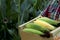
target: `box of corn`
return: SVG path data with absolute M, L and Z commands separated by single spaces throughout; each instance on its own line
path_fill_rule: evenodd
M 60 26 L 59 28 L 60 24 L 58 21 L 50 19 L 46 17 L 38 17 L 34 19 L 33 19 L 30 21 L 26 23 L 21 25 L 18 27 L 19 31 L 19 35 L 21 36 L 21 40 L 60 40 Z

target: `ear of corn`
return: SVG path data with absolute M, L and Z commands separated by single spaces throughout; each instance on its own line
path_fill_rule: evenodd
M 26 28 L 22 30 L 25 32 L 32 33 L 34 34 L 43 35 L 44 35 L 44 33 L 40 31 L 34 29 Z
M 55 27 L 44 21 L 40 20 L 36 20 L 35 22 L 34 20 L 34 23 L 45 28 L 46 28 L 50 30 L 54 30 L 55 28 Z
M 49 30 L 43 27 L 33 23 L 28 23 L 26 26 L 26 28 L 29 28 L 38 30 L 43 32 L 47 31 L 45 32 L 49 32 Z
M 42 17 L 37 19 L 42 20 L 46 22 L 47 22 L 52 25 L 57 25 L 59 23 L 57 21 L 50 19 L 46 17 Z

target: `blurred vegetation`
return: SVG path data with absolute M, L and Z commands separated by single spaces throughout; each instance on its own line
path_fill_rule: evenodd
M 18 25 L 20 25 L 34 18 L 40 14 L 41 12 L 42 11 L 43 11 L 45 7 L 46 7 L 48 2 L 50 1 L 47 0 L 0 0 L 0 40 L 20 40 L 20 38 L 18 34 Z
M 20 6 L 20 2 L 19 1 L 21 0 L 0 0 L 0 40 L 19 40 L 20 39 L 18 35 L 18 15 L 20 12 L 19 8 Z
M 36 17 L 46 8 L 49 1 L 50 0 L 21 0 L 20 4 L 21 2 L 21 11 L 20 14 L 21 12 L 20 17 L 21 21 L 20 19 L 20 24 L 22 24 Z

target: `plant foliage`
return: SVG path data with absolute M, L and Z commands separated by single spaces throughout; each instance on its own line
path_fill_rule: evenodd
M 40 14 L 41 12 L 42 11 L 43 11 L 46 6 L 48 2 L 48 0 L 0 0 L 0 40 L 20 40 L 20 38 L 18 34 L 18 27 L 19 23 L 20 25 L 34 18 Z

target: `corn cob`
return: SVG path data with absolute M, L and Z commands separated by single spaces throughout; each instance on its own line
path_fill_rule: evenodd
M 40 20 L 36 20 L 35 22 L 34 20 L 34 23 L 45 28 L 46 28 L 50 30 L 54 30 L 55 28 L 55 27 L 44 21 Z
M 26 28 L 29 28 L 37 30 L 44 32 L 49 32 L 49 30 L 45 28 L 43 28 L 43 27 L 33 23 L 28 23 L 26 26 Z
M 44 35 L 44 33 L 40 31 L 34 29 L 26 28 L 22 30 L 25 32 L 32 33 L 34 34 L 43 35 Z
M 59 23 L 57 21 L 50 19 L 46 17 L 42 17 L 37 19 L 42 20 L 46 22 L 47 22 L 52 25 L 57 25 Z

